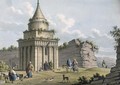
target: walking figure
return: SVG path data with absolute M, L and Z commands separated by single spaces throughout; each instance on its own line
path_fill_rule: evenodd
M 73 71 L 78 71 L 78 63 L 76 59 L 74 59 L 72 63 L 73 69 Z

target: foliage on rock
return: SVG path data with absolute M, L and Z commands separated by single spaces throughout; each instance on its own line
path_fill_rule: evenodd
M 9 68 L 9 67 L 5 62 L 1 61 L 0 62 L 0 72 L 3 72 L 8 70 Z
M 97 45 L 94 45 L 96 44 L 92 41 L 90 41 L 86 40 L 86 41 L 83 42 L 86 43 L 87 43 L 91 45 L 92 46 L 91 50 L 94 52 L 98 52 L 99 49 Z
M 92 46 L 91 50 L 94 52 L 98 52 L 99 49 L 97 45 L 96 45 L 91 41 L 85 40 L 87 41 L 82 41 L 78 39 L 76 40 L 75 41 L 76 47 L 78 47 L 82 48 L 83 44 L 86 43 L 90 44 Z M 63 44 L 59 46 L 59 50 L 64 49 L 69 45 L 67 42 L 64 42 Z
M 65 49 L 68 45 L 68 43 L 66 42 L 64 42 L 62 46 L 61 44 L 58 48 L 60 49 L 58 50 Z
M 116 43 L 115 48 L 115 50 L 117 46 L 120 45 L 120 28 L 119 28 L 116 26 L 114 26 L 112 31 L 110 31 L 111 36 L 113 37 Z
M 89 80 L 87 80 L 87 78 L 83 76 L 78 79 L 79 83 L 79 85 L 88 84 L 89 84 Z
M 104 80 L 105 78 L 102 74 L 102 76 L 98 73 L 92 75 L 94 76 L 92 77 L 89 79 L 88 79 L 85 77 L 84 76 L 80 77 L 79 76 L 78 83 L 73 85 L 83 85 L 90 84 L 95 81 L 100 80 Z

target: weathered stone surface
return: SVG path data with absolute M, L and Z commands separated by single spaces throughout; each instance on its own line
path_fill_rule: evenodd
M 99 85 L 103 84 L 104 80 L 97 80 L 91 83 L 93 85 Z
M 70 57 L 71 60 L 76 59 L 77 60 L 80 67 L 90 68 L 95 67 L 97 67 L 96 58 L 94 53 L 92 49 L 92 45 L 88 43 L 84 42 L 85 43 L 81 43 L 79 39 L 73 39 L 75 40 L 70 40 L 72 41 L 68 42 L 68 45 L 63 49 L 59 50 L 59 65 L 61 66 L 66 64 L 67 59 L 69 59 Z
M 120 85 L 120 57 L 119 59 L 120 55 L 120 47 L 118 45 L 117 50 L 117 55 L 116 66 L 112 68 L 111 69 L 110 74 L 107 75 L 104 83 L 110 85 Z

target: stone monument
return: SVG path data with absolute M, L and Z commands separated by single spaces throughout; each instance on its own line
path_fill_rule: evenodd
M 59 40 L 58 38 L 54 38 L 55 31 L 54 30 L 50 30 L 49 28 L 49 24 L 47 20 L 44 16 L 40 8 L 39 4 L 39 0 L 38 0 L 37 5 L 36 11 L 35 12 L 33 16 L 29 21 L 28 26 L 28 30 L 24 31 L 24 35 L 23 39 L 19 39 L 18 41 L 19 45 L 19 56 L 20 66 L 19 66 L 21 70 L 25 70 L 27 65 L 29 62 L 30 61 L 31 61 L 35 68 L 34 70 L 37 71 L 39 71 L 41 68 L 44 69 L 44 63 L 47 62 L 52 62 L 53 64 L 53 68 L 56 69 L 58 68 L 58 40 Z

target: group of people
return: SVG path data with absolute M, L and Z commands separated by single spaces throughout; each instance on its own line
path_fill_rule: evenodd
M 66 66 L 73 69 L 73 71 L 78 71 L 78 63 L 76 59 L 72 60 L 74 61 L 72 63 L 70 59 L 68 59 L 66 64 L 68 65 Z M 34 71 L 34 67 L 32 63 L 30 61 L 26 68 L 26 76 L 27 78 L 31 78 L 32 76 L 32 72 Z M 18 79 L 19 79 L 19 77 L 17 73 L 15 72 L 14 68 L 12 69 L 10 69 L 8 74 L 9 76 L 10 81 L 14 81 Z M 49 64 L 46 60 L 44 64 L 44 68 L 45 72 L 47 70 L 52 70 L 52 62 L 49 62 Z
M 27 66 L 26 69 L 26 76 L 24 77 L 31 78 L 32 78 L 32 72 L 34 71 L 34 67 L 32 63 L 30 62 L 32 61 L 30 61 Z M 10 69 L 9 71 L 9 75 L 8 73 L 10 81 L 14 81 L 17 80 L 19 75 L 16 73 L 14 69 Z M 44 65 L 44 69 L 43 70 L 47 71 L 48 70 L 52 70 L 52 66 L 53 68 L 52 62 L 49 62 L 45 61 Z
M 15 72 L 14 68 L 11 68 L 9 71 L 8 75 L 11 82 L 12 81 L 13 82 L 14 81 L 18 79 L 19 79 L 19 75 Z M 26 76 L 27 78 L 31 78 L 32 76 L 32 72 L 34 71 L 34 67 L 30 61 L 26 68 Z
M 78 71 L 78 63 L 76 59 L 73 59 L 72 63 L 70 59 L 68 59 L 66 64 L 67 64 L 68 69 L 69 68 L 72 68 L 74 72 L 75 71 Z

